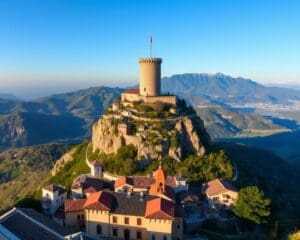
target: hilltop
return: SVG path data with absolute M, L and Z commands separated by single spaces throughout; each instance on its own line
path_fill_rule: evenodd
M 146 163 L 154 159 L 159 159 L 163 157 L 168 156 L 178 161 L 182 160 L 190 154 L 195 154 L 199 156 L 203 156 L 210 144 L 210 138 L 205 129 L 203 122 L 195 113 L 192 107 L 188 107 L 183 100 L 179 100 L 178 106 L 174 106 L 165 104 L 159 102 L 151 105 L 143 103 L 126 104 L 121 102 L 113 102 L 118 105 L 118 109 L 111 108 L 93 125 L 92 142 L 93 151 L 97 150 L 101 153 L 110 154 L 114 154 L 123 146 L 133 145 L 136 149 L 137 153 L 137 159 L 141 160 Z

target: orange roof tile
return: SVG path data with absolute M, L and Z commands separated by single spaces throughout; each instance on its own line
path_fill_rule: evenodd
M 99 191 L 101 192 L 91 193 L 89 196 L 86 200 L 86 201 L 83 207 L 85 208 L 99 210 L 103 210 L 107 211 L 111 210 L 112 200 L 112 195 L 111 195 L 107 192 Z
M 203 188 L 207 195 L 211 196 L 212 195 L 218 194 L 228 190 L 233 191 L 237 191 L 235 187 L 233 186 L 228 182 L 222 179 L 217 179 L 219 178 L 212 180 L 208 182 L 204 183 Z
M 65 212 L 68 212 L 79 211 L 83 210 L 84 205 L 86 201 L 86 199 L 81 199 L 79 200 L 67 200 L 64 202 L 64 206 Z
M 149 200 L 146 205 L 145 217 L 148 218 L 164 219 L 169 220 L 173 220 L 175 215 L 174 212 L 174 203 L 165 199 L 161 198 L 155 198 L 157 199 Z
M 125 91 L 125 93 L 132 94 L 139 94 L 139 92 L 140 94 L 139 89 L 129 89 Z
M 115 181 L 114 187 L 116 188 L 126 184 L 133 186 L 133 181 L 131 177 L 122 177 L 118 179 Z

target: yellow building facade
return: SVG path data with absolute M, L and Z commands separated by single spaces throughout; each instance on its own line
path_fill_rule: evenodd
M 71 200 L 65 204 L 65 222 L 67 226 L 74 227 L 79 227 L 77 224 L 83 213 L 84 216 L 85 230 L 90 236 L 101 237 L 107 237 L 112 239 L 139 240 L 137 239 L 150 240 L 181 240 L 183 237 L 183 221 L 182 217 L 175 214 L 175 206 L 173 202 L 154 196 L 146 196 L 142 197 L 138 195 L 134 195 L 130 196 L 124 193 L 108 192 L 99 192 L 90 195 L 86 200 Z M 73 202 L 78 201 L 78 204 Z

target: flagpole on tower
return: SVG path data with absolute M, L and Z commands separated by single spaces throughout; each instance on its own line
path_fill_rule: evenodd
M 150 35 L 150 50 L 149 48 L 150 52 L 150 57 L 152 57 L 152 35 Z

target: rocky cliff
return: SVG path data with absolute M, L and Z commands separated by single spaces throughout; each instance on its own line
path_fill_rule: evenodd
M 106 154 L 116 153 L 121 146 L 132 144 L 136 147 L 138 155 L 138 160 L 145 160 L 145 162 L 154 159 L 160 159 L 161 157 L 168 156 L 178 161 L 183 160 L 188 154 L 195 154 L 202 157 L 205 153 L 207 148 L 210 144 L 210 138 L 205 129 L 202 121 L 196 114 L 184 115 L 177 115 L 165 117 L 160 119 L 156 118 L 138 117 L 137 113 L 130 115 L 127 110 L 126 118 L 115 113 L 107 114 L 102 117 L 93 125 L 92 134 L 92 142 L 93 152 L 98 150 Z

